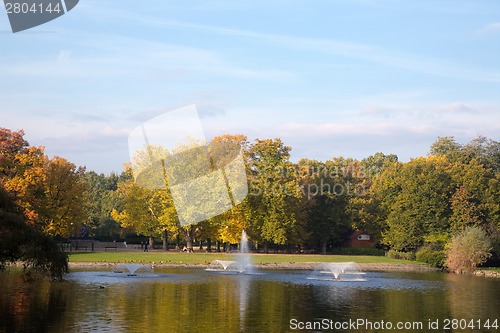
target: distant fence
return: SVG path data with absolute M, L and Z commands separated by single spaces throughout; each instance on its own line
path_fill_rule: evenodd
M 111 251 L 115 252 L 120 249 L 125 249 L 130 248 L 132 249 L 138 247 L 135 245 L 127 245 L 126 242 L 103 242 L 95 240 L 87 240 L 81 239 L 83 240 L 71 240 L 62 244 L 62 248 L 66 251 L 70 252 L 105 251 L 103 252 Z

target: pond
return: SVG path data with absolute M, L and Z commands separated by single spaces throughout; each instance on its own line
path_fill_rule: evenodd
M 135 275 L 102 269 L 96 270 L 73 270 L 63 282 L 41 281 L 26 283 L 18 273 L 0 273 L 0 332 L 291 332 L 295 331 L 382 332 L 404 331 L 396 325 L 402 325 L 406 332 L 498 332 L 500 323 L 500 279 L 429 272 L 367 272 L 362 279 L 348 279 L 318 278 L 309 270 L 263 270 L 248 274 L 223 271 L 209 271 L 197 268 L 157 268 L 151 271 L 138 271 Z

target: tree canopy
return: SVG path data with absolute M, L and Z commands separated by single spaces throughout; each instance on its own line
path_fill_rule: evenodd
M 148 146 L 137 154 L 122 173 L 105 175 L 85 170 L 60 157 L 47 158 L 42 147 L 33 147 L 23 138 L 24 132 L 0 129 L 0 186 L 9 197 L 14 210 L 2 210 L 3 216 L 13 221 L 22 221 L 41 234 L 63 237 L 70 236 L 75 226 L 87 225 L 91 237 L 120 238 L 131 232 L 153 240 L 161 236 L 165 250 L 169 242 L 181 243 L 183 238 L 188 250 L 192 250 L 194 242 L 204 243 L 210 251 L 213 241 L 217 246 L 238 243 L 242 230 L 246 230 L 253 247 L 260 250 L 312 251 L 325 253 L 342 246 L 346 236 L 354 230 L 364 230 L 374 238 L 377 247 L 400 252 L 415 252 L 420 248 L 444 250 L 444 244 L 471 227 L 482 229 L 492 241 L 493 253 L 500 254 L 500 143 L 480 136 L 465 144 L 458 143 L 453 136 L 441 137 L 430 146 L 429 155 L 401 163 L 396 155 L 379 152 L 360 160 L 337 156 L 322 162 L 304 158 L 294 163 L 290 157 L 291 148 L 278 138 L 249 141 L 245 135 L 222 135 L 203 145 L 196 142 L 188 142 L 170 151 L 158 146 Z M 179 209 L 188 187 L 196 186 L 197 199 Z M 222 186 L 216 189 L 211 180 L 203 180 L 209 173 L 219 173 Z M 243 179 L 234 180 L 240 170 L 234 169 L 236 158 L 244 164 Z M 223 208 L 216 205 L 222 189 L 228 199 Z M 192 216 L 199 222 L 186 224 L 181 222 Z M 247 186 L 247 197 L 241 195 Z M 203 214 L 214 211 L 218 214 Z
M 25 140 L 23 131 L 13 131 L 0 127 L 0 175 L 1 209 L 0 213 L 2 226 L 0 234 L 0 242 L 2 246 L 2 253 L 0 259 L 2 265 L 10 261 L 23 260 L 27 266 L 48 271 L 54 276 L 60 277 L 67 268 L 67 258 L 52 236 L 68 237 L 72 230 L 72 225 L 82 225 L 86 219 L 85 205 L 87 192 L 83 179 L 84 168 L 79 168 L 61 157 L 54 157 L 50 159 L 45 155 L 43 147 L 33 147 Z

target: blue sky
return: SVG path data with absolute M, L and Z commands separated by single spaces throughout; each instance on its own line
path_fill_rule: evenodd
M 498 141 L 500 137 L 500 1 L 397 1 L 393 0 L 263 1 L 240 2 L 211 0 L 201 1 L 119 1 L 81 0 L 77 7 L 63 17 L 27 31 L 12 35 L 5 10 L 0 11 L 0 127 L 25 130 L 31 145 L 45 145 L 47 154 L 62 156 L 77 164 L 99 172 L 121 171 L 128 160 L 127 136 L 133 129 L 154 116 L 193 103 L 197 105 L 207 138 L 224 133 L 244 133 L 251 139 L 280 137 L 291 147 L 293 160 L 303 157 L 325 160 L 334 156 L 361 158 L 380 152 L 397 154 L 403 161 L 426 154 L 430 145 L 440 136 L 452 135 L 463 144 L 480 134 Z

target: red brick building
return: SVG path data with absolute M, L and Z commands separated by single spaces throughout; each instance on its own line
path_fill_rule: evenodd
M 357 230 L 347 235 L 344 241 L 344 247 L 359 248 L 367 248 L 374 247 L 375 243 L 375 241 L 373 237 L 364 231 L 362 230 Z

